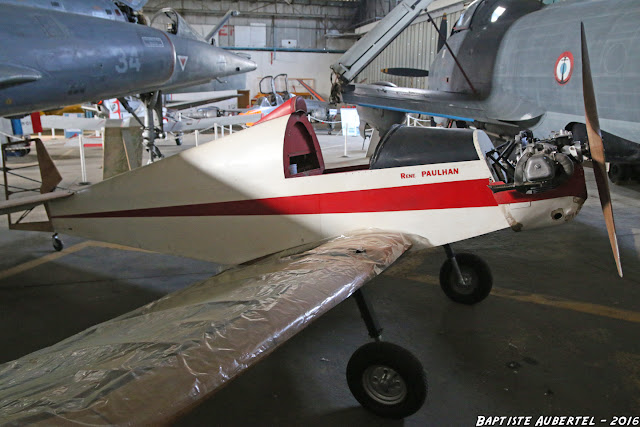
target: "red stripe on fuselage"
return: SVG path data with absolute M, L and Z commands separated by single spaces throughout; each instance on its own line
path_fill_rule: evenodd
M 53 218 L 113 218 L 136 217 L 186 217 L 219 216 L 282 215 L 296 215 L 385 212 L 498 206 L 489 187 L 489 179 L 472 180 L 364 190 L 258 199 L 160 207 L 54 216 Z

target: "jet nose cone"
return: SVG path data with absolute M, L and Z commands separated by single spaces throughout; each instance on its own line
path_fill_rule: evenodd
M 236 71 L 240 73 L 243 73 L 253 71 L 257 69 L 257 64 L 253 61 L 250 59 L 242 57 L 239 56 L 239 60 L 237 64 L 236 65 Z
M 243 56 L 230 52 L 225 52 L 224 65 L 224 70 L 225 74 L 236 74 L 249 72 L 254 70 L 257 68 L 257 64 L 253 61 Z

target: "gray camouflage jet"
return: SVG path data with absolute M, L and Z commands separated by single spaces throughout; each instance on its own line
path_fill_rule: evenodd
M 466 10 L 454 27 L 448 42 L 450 49 L 442 48 L 431 66 L 427 90 L 374 85 L 344 85 L 343 101 L 367 107 L 448 117 L 455 120 L 467 121 L 501 136 L 512 136 L 524 129 L 531 129 L 536 137 L 545 138 L 553 131 L 564 129 L 585 136 L 584 109 L 582 98 L 580 60 L 580 22 L 584 22 L 585 29 L 592 57 L 592 71 L 607 158 L 611 164 L 609 175 L 614 182 L 640 176 L 640 36 L 637 26 L 640 21 L 640 3 L 634 0 L 569 0 L 547 5 L 539 0 L 475 0 Z
M 156 14 L 166 20 L 164 29 L 150 27 L 140 11 L 146 0 L 119 1 L 103 0 L 0 0 L 0 111 L 0 117 L 14 116 L 61 106 L 138 94 L 145 103 L 148 113 L 162 111 L 162 98 L 159 93 L 207 83 L 217 78 L 252 71 L 257 67 L 253 61 L 209 44 L 194 31 L 179 14 L 167 8 Z M 143 138 L 152 160 L 162 156 L 154 143 L 155 137 L 164 132 L 154 126 L 153 113 L 145 116 Z

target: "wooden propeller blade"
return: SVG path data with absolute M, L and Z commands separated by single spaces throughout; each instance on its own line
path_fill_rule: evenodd
M 594 91 L 589 58 L 584 28 L 584 24 L 581 22 L 581 44 L 582 62 L 583 92 L 587 133 L 595 177 L 601 205 L 612 250 L 618 273 L 622 277 L 623 276 L 619 250 L 616 233 L 611 198 L 606 171 L 604 146 L 602 140 Z

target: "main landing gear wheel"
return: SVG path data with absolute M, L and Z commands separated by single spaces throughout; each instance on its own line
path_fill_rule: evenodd
M 480 302 L 488 296 L 492 287 L 492 275 L 489 266 L 479 257 L 473 254 L 467 253 L 458 253 L 455 257 L 463 277 L 464 284 L 459 282 L 452 259 L 447 259 L 443 264 L 440 271 L 440 281 L 441 287 L 445 294 L 452 300 L 459 303 L 471 305 Z
M 610 180 L 615 184 L 619 185 L 624 184 L 631 178 L 632 172 L 631 168 L 628 164 L 610 163 L 609 168 L 607 173 Z
M 61 239 L 59 238 L 57 233 L 56 233 L 52 236 L 52 240 L 53 248 L 57 251 L 61 251 L 64 247 L 64 245 Z
M 364 345 L 357 350 L 348 362 L 346 374 L 348 385 L 353 395 L 364 408 L 382 417 L 400 419 L 411 415 L 418 411 L 423 404 L 427 394 L 427 382 L 423 367 L 416 357 L 400 346 L 386 342 L 373 342 Z

